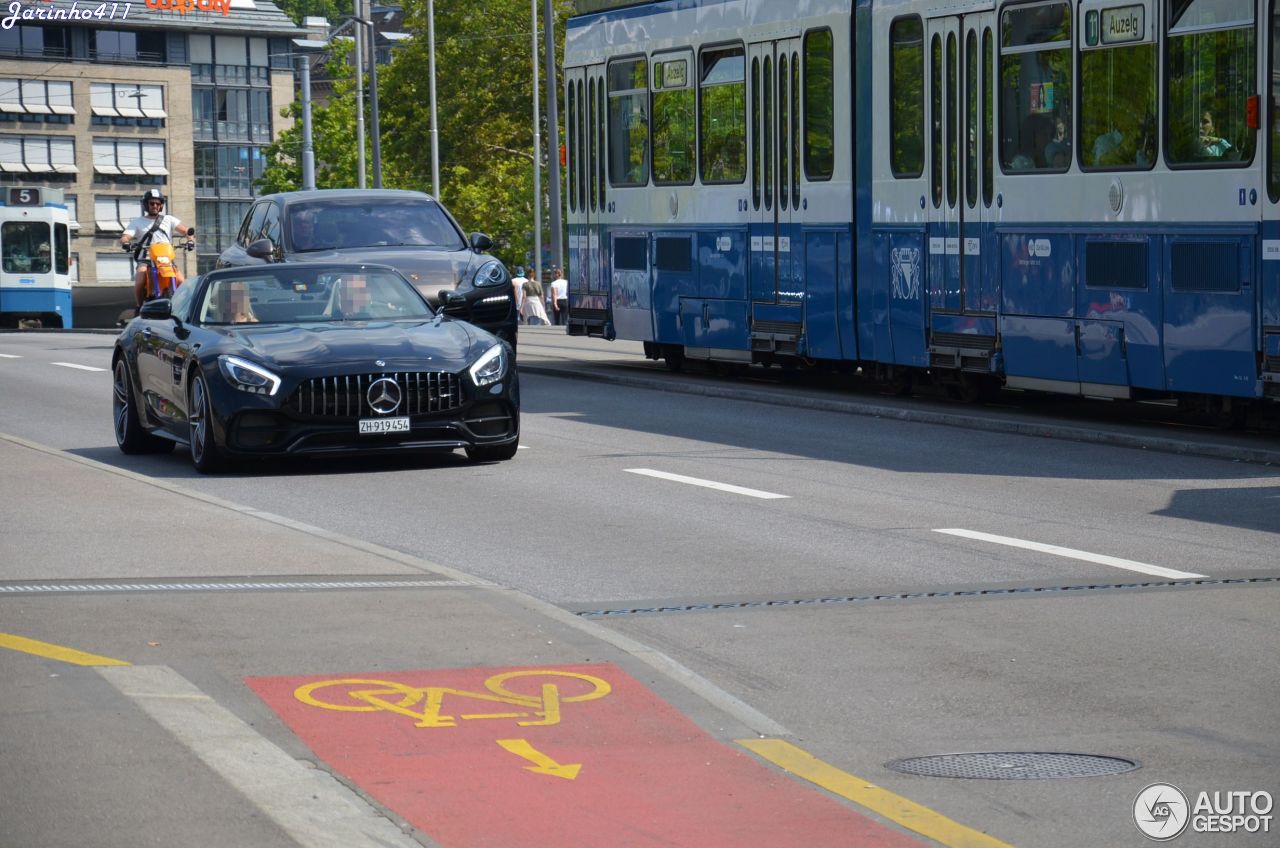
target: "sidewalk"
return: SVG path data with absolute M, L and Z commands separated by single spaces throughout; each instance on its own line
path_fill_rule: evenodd
M 854 386 L 851 378 L 823 381 L 802 375 L 794 380 L 782 380 L 779 369 L 757 369 L 748 377 L 715 376 L 693 364 L 680 374 L 669 373 L 662 362 L 645 359 L 642 343 L 567 336 L 561 327 L 520 327 L 518 361 L 521 371 L 555 377 L 592 380 L 641 389 L 725 398 L 1020 435 L 1035 436 L 1245 462 L 1280 465 L 1280 432 L 1256 433 L 1187 424 L 1184 419 L 1173 425 L 1157 420 L 1165 411 L 1162 406 L 1115 403 L 1100 400 L 1009 392 L 1011 399 L 1022 398 L 1018 406 L 969 404 L 925 397 L 902 397 L 876 393 L 873 386 Z M 1133 413 L 1147 409 L 1148 422 Z

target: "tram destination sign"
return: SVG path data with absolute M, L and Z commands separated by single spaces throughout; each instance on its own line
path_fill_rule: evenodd
M 41 189 L 37 187 L 12 187 L 8 189 L 6 206 L 40 206 L 44 203 Z
M 1145 40 L 1145 7 L 1141 5 L 1131 5 L 1123 7 L 1107 8 L 1101 10 L 1101 40 L 1103 44 L 1114 44 L 1141 41 Z

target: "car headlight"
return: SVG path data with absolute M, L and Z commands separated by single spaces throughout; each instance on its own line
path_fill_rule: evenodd
M 505 268 L 499 260 L 491 260 L 481 265 L 477 270 L 473 278 L 473 285 L 477 287 L 494 287 L 502 285 L 510 285 L 510 279 Z
M 223 375 L 234 387 L 247 392 L 270 396 L 274 396 L 281 384 L 281 378 L 263 367 L 232 355 L 220 355 L 218 359 L 219 368 Z
M 501 344 L 495 344 L 484 353 L 469 369 L 469 373 L 476 386 L 485 386 L 495 382 L 501 378 L 505 372 L 506 360 L 505 346 Z

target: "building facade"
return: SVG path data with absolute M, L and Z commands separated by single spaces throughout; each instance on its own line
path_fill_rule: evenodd
M 279 114 L 295 98 L 291 39 L 306 34 L 268 0 L 156 0 L 86 4 L 72 0 L 19 0 L 0 23 L 0 185 L 38 185 L 63 189 L 71 209 L 78 326 L 84 326 L 80 306 L 115 302 L 132 277 L 128 258 L 117 245 L 124 226 L 140 213 L 140 196 L 152 186 L 168 196 L 167 211 L 197 228 L 197 254 L 178 256 L 189 276 L 211 268 L 222 248 L 234 237 L 264 166 L 263 148 L 292 122 Z

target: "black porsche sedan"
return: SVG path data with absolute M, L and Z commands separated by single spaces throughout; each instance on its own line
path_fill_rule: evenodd
M 486 234 L 475 232 L 467 236 L 441 202 L 423 192 L 387 189 L 323 189 L 266 195 L 256 200 L 246 213 L 235 239 L 218 257 L 217 267 L 250 266 L 273 262 L 369 262 L 390 265 L 400 271 L 432 305 L 452 317 L 461 318 L 494 333 L 516 347 L 517 317 L 510 276 L 502 262 L 485 252 L 493 245 Z
M 230 460 L 247 457 L 464 449 L 472 461 L 504 461 L 516 455 L 519 437 L 519 387 L 511 346 L 489 332 L 438 313 L 400 273 L 387 265 L 283 263 L 213 271 L 181 287 L 171 300 L 149 301 L 118 336 L 113 353 L 113 421 L 118 447 L 127 454 L 168 451 L 176 443 L 189 445 L 194 466 L 201 472 L 213 472 Z

